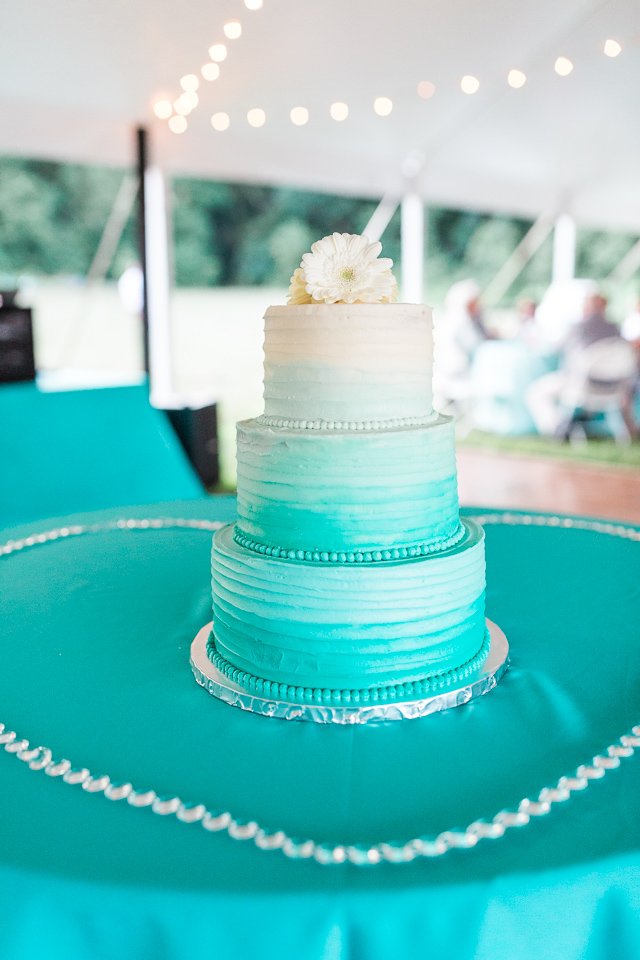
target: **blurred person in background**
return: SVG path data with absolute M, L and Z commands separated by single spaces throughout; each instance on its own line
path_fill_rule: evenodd
M 629 342 L 640 352 L 640 299 L 638 299 L 633 310 L 628 314 L 622 324 L 621 333 L 624 338 Z
M 634 350 L 638 361 L 638 369 L 631 388 L 625 416 L 627 423 L 633 424 L 632 435 L 637 437 L 640 429 L 640 299 L 636 301 L 635 308 L 626 317 L 622 324 L 621 333 L 624 339 L 628 341 Z
M 580 359 L 585 349 L 594 343 L 606 339 L 620 339 L 620 329 L 606 318 L 607 299 L 598 293 L 588 295 L 585 299 L 582 319 L 572 327 L 560 346 L 561 362 L 560 369 L 537 379 L 528 387 L 525 396 L 525 401 L 540 435 L 552 437 L 564 434 L 566 423 L 566 414 L 561 403 L 561 397 L 573 374 L 577 371 Z
M 538 335 L 536 327 L 536 315 L 537 305 L 535 301 L 530 299 L 519 300 L 516 306 L 516 330 L 515 337 L 520 340 L 524 341 L 527 346 L 534 347 L 538 346 Z
M 468 400 L 471 392 L 471 364 L 478 346 L 490 337 L 485 327 L 479 298 L 481 289 L 473 279 L 456 282 L 446 294 L 444 311 L 437 321 L 435 328 L 435 346 L 434 389 L 442 405 Z

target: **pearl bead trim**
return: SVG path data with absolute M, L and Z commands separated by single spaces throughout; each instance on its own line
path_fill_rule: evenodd
M 439 415 L 435 410 L 427 415 L 401 418 L 361 420 L 357 421 L 315 419 L 317 420 L 295 419 L 263 415 L 258 416 L 255 422 L 266 426 L 290 429 L 344 431 L 369 431 L 386 430 L 405 427 L 423 426 L 436 421 Z
M 209 658 L 219 672 L 227 678 L 251 691 L 273 698 L 281 697 L 286 699 L 307 702 L 340 704 L 353 703 L 371 703 L 426 696 L 450 686 L 469 676 L 482 664 L 489 654 L 490 644 L 489 630 L 485 629 L 482 645 L 476 655 L 460 666 L 451 670 L 416 681 L 375 687 L 346 690 L 302 687 L 273 682 L 258 677 L 236 667 L 217 650 L 213 633 L 209 637 L 207 648 Z
M 275 558 L 305 562 L 328 563 L 357 563 L 390 562 L 416 558 L 444 551 L 454 546 L 465 536 L 466 528 L 460 523 L 455 533 L 449 537 L 407 547 L 385 548 L 362 551 L 326 550 L 314 549 L 310 550 L 294 549 L 264 544 L 249 537 L 240 530 L 237 525 L 234 526 L 233 539 L 238 545 L 255 553 Z

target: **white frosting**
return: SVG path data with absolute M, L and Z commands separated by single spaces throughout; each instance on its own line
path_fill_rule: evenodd
M 270 306 L 265 315 L 265 376 L 264 385 L 265 415 L 299 420 L 364 421 L 395 418 L 424 417 L 432 411 L 431 383 L 433 352 L 431 309 L 425 305 L 403 304 L 323 304 Z

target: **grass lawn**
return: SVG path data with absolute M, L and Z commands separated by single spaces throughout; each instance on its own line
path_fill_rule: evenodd
M 629 443 L 618 443 L 608 438 L 563 442 L 536 436 L 500 436 L 473 429 L 464 439 L 455 441 L 458 446 L 523 456 L 543 456 L 583 462 L 595 462 L 621 467 L 640 467 L 640 440 Z

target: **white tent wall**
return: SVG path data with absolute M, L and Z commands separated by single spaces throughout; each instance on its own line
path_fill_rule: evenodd
M 580 224 L 640 233 L 640 41 L 638 30 L 640 0 L 545 0 L 529 5 L 506 0 L 479 3 L 468 0 L 400 0 L 392 6 L 381 0 L 265 1 L 263 9 L 251 12 L 238 0 L 179 2 L 175 0 L 107 0 L 99 5 L 76 0 L 22 0 L 5 8 L 0 46 L 3 68 L 0 77 L 0 153 L 129 166 L 133 158 L 133 128 L 141 122 L 152 129 L 152 160 L 169 173 L 195 174 L 216 179 L 283 184 L 371 197 L 404 192 L 403 160 L 418 149 L 426 159 L 415 186 L 428 203 L 534 217 L 542 213 L 567 212 Z M 224 41 L 223 24 L 232 18 L 242 21 L 242 37 L 227 42 L 229 52 L 217 81 L 200 83 L 200 104 L 189 118 L 186 133 L 176 135 L 152 115 L 152 106 L 159 98 L 176 99 L 182 75 L 199 72 L 211 43 Z M 337 99 L 349 104 L 349 117 L 341 123 L 330 118 L 329 105 Z M 221 134 L 212 129 L 209 117 L 218 110 L 229 114 L 230 128 Z M 372 103 L 377 96 L 390 96 L 394 106 L 390 116 L 376 116 Z M 297 105 L 309 108 L 310 123 L 299 127 L 290 122 L 289 111 Z M 265 109 L 267 120 L 258 130 L 247 125 L 246 114 L 253 107 Z M 512 67 L 524 71 L 528 80 L 520 90 L 509 87 L 505 78 Z M 469 74 L 480 79 L 479 92 L 469 96 L 460 90 L 461 76 Z M 575 65 L 570 76 L 560 77 L 553 68 L 557 56 L 568 56 Z M 607 38 L 619 40 L 623 52 L 613 60 L 602 53 Z M 416 86 L 425 79 L 436 85 L 433 97 L 422 100 Z

